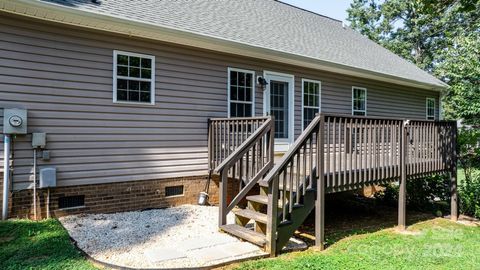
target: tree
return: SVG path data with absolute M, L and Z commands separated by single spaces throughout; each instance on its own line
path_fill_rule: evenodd
M 480 114 L 480 98 L 479 85 L 480 71 L 478 67 L 479 58 L 480 6 L 479 0 L 354 0 L 347 12 L 351 27 L 383 46 L 443 80 L 448 83 L 451 87 L 444 101 L 447 109 L 447 117 L 454 118 L 465 118 L 467 123 L 475 123 Z
M 445 98 L 448 102 L 445 103 L 445 113 L 447 118 L 461 118 L 465 120 L 465 123 L 480 128 L 480 32 L 476 32 L 466 33 L 454 39 L 454 49 L 445 50 L 442 54 L 443 60 L 439 65 L 435 72 L 449 84 L 450 88 Z

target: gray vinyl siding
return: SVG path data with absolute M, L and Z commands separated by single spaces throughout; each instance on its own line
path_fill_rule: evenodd
M 301 78 L 307 78 L 322 81 L 322 111 L 346 114 L 351 114 L 351 91 L 352 85 L 368 88 L 368 115 L 425 119 L 425 97 L 436 97 L 438 118 L 438 92 L 415 89 L 325 72 L 173 45 L 77 29 L 73 30 L 62 26 L 37 22 L 33 23 L 17 18 L 10 18 L 1 13 L 0 22 L 0 107 L 24 107 L 28 109 L 28 132 L 47 132 L 47 147 L 51 152 L 51 161 L 40 161 L 40 166 L 56 166 L 58 171 L 58 183 L 61 186 L 167 178 L 185 176 L 203 175 L 207 173 L 207 118 L 227 116 L 227 67 L 255 70 L 256 76 L 263 75 L 264 70 L 293 74 L 295 78 L 295 134 L 301 134 Z M 115 104 L 112 100 L 112 62 L 113 50 L 119 50 L 154 55 L 156 62 L 156 95 L 155 106 Z M 28 135 L 15 138 L 14 189 L 27 188 L 31 182 L 32 152 Z M 263 89 L 256 88 L 255 111 L 260 116 L 263 110 Z

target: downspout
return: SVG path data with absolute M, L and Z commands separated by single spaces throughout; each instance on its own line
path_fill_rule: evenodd
M 10 152 L 11 138 L 9 134 L 4 134 L 4 161 L 3 182 L 3 203 L 2 220 L 6 220 L 8 217 L 8 199 L 10 175 Z

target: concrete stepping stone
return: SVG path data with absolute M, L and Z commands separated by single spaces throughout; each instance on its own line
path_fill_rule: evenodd
M 242 257 L 250 254 L 254 255 L 255 254 L 261 255 L 263 253 L 260 248 L 252 244 L 245 242 L 237 242 L 235 243 L 230 243 L 224 244 L 202 249 L 198 249 L 191 251 L 190 255 L 197 260 L 204 263 L 209 263 L 220 260 L 225 260 L 231 258 L 238 257 Z
M 236 239 L 232 239 L 232 237 L 225 234 L 226 235 L 213 235 L 209 237 L 202 236 L 202 237 L 195 238 L 180 242 L 176 243 L 175 246 L 176 246 L 178 250 L 187 251 L 191 251 L 197 249 L 202 249 L 219 245 L 230 243 L 233 241 L 237 241 Z
M 144 252 L 145 255 L 150 262 L 155 263 L 170 260 L 178 259 L 187 257 L 187 254 L 185 252 L 174 249 L 168 248 L 153 248 Z

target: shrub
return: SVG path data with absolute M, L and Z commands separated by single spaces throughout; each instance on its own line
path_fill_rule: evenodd
M 480 149 L 479 145 L 480 141 L 480 129 L 471 128 L 469 129 L 460 129 L 458 137 L 458 146 L 459 150 L 458 157 L 459 164 L 465 175 L 465 179 L 460 179 L 459 184 L 460 212 L 464 214 L 480 218 L 480 175 L 475 173 L 480 167 Z
M 474 172 L 480 168 L 480 128 L 463 128 L 459 130 L 458 137 L 458 147 L 459 151 L 458 156 L 458 162 L 461 168 L 464 172 L 466 180 L 471 181 L 474 176 Z
M 460 205 L 460 209 L 461 213 L 478 218 L 480 218 L 480 175 L 476 175 L 469 179 L 467 178 L 461 182 L 459 187 Z
M 407 180 L 407 206 L 411 209 L 422 211 L 431 211 L 435 213 L 439 211 L 444 212 L 448 211 L 450 199 L 450 189 L 448 176 L 444 175 L 436 175 L 419 179 Z M 384 191 L 377 194 L 376 197 L 380 200 L 391 205 L 396 205 L 398 202 L 399 187 L 398 183 L 391 183 L 386 185 Z

